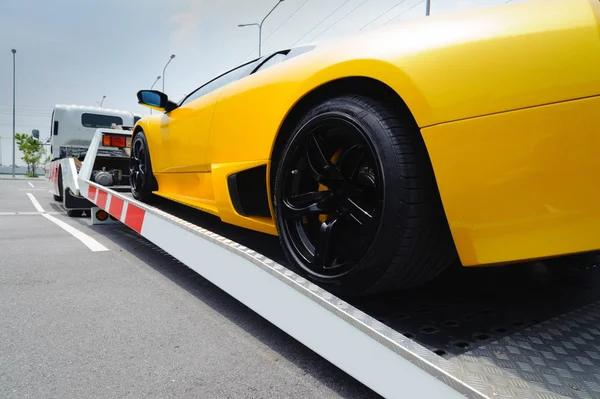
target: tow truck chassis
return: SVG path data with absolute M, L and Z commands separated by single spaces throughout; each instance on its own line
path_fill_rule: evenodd
M 596 288 L 600 283 L 600 268 L 572 266 L 566 261 L 560 265 L 537 264 L 477 270 L 456 267 L 431 284 L 390 297 L 344 301 L 296 274 L 284 264 L 277 243 L 270 237 L 224 225 L 215 218 L 165 200 L 153 207 L 135 200 L 129 194 L 94 183 L 90 178 L 101 134 L 98 129 L 78 174 L 72 160 L 60 160 L 63 185 L 79 200 L 90 204 L 93 223 L 122 223 L 259 314 L 296 339 L 384 397 L 421 398 L 600 398 L 600 293 Z M 54 165 L 50 170 L 49 179 L 56 184 L 58 166 Z M 95 218 L 95 213 L 105 211 L 111 218 Z

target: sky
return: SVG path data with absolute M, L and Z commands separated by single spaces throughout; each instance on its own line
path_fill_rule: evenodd
M 258 28 L 254 26 L 239 28 L 238 24 L 260 22 L 279 0 L 0 0 L 0 164 L 10 165 L 12 160 L 13 55 L 11 49 L 16 49 L 16 133 L 31 133 L 32 129 L 39 129 L 41 139 L 48 138 L 52 110 L 55 104 L 70 104 L 98 106 L 104 95 L 103 106 L 148 115 L 150 110 L 137 104 L 136 94 L 139 89 L 149 89 L 162 71 L 172 53 L 176 55 L 154 88 L 165 91 L 171 98 L 178 100 L 218 74 L 258 55 Z M 263 23 L 262 54 L 304 43 L 333 38 L 393 23 L 398 23 L 425 17 L 425 0 L 283 0 Z M 431 0 L 431 14 L 437 14 L 522 0 Z M 17 150 L 17 165 L 24 165 Z

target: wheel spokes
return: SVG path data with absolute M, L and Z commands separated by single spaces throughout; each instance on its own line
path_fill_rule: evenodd
M 142 174 L 138 172 L 135 177 L 136 184 L 136 188 L 141 188 L 142 186 Z
M 308 139 L 306 147 L 306 158 L 308 166 L 316 180 L 320 183 L 328 187 L 337 186 L 342 181 L 342 177 L 336 166 L 326 157 L 319 139 L 317 135 L 311 135 Z
M 322 223 L 319 231 L 312 263 L 319 268 L 326 269 L 330 263 L 331 253 L 334 238 L 333 235 L 334 228 L 339 219 L 335 218 L 336 219 L 329 220 Z
M 326 214 L 331 213 L 334 209 L 334 205 L 333 200 L 334 196 L 331 191 L 318 191 L 314 192 L 310 192 L 289 197 L 283 201 L 284 207 L 284 216 L 286 219 L 297 218 L 312 214 Z
M 348 204 L 350 209 L 348 211 L 348 216 L 353 220 L 363 227 L 369 228 L 374 219 L 373 215 L 365 209 L 365 208 L 358 199 L 348 198 Z
M 130 180 L 134 189 L 137 190 L 141 189 L 143 182 L 145 174 L 145 153 L 144 148 L 140 141 L 136 141 L 133 146 L 132 153 L 130 161 Z
M 139 141 L 135 143 L 133 151 L 132 158 L 139 162 L 140 159 L 140 150 L 141 144 L 139 144 Z
M 365 148 L 358 145 L 354 145 L 344 152 L 339 162 L 339 169 L 346 180 L 351 180 L 354 178 L 363 159 L 365 154 Z

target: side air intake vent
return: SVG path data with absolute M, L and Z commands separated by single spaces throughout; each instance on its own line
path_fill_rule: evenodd
M 266 181 L 267 180 L 266 165 L 263 165 L 253 168 L 233 174 L 228 177 L 228 184 L 229 192 L 234 208 L 240 215 L 249 217 L 253 216 L 258 217 L 271 217 L 268 201 Z

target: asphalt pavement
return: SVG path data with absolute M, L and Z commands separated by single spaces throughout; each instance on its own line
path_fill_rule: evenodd
M 370 398 L 378 395 L 305 347 L 208 281 L 181 264 L 123 225 L 90 226 L 88 218 L 68 218 L 49 192 L 49 183 L 44 179 L 16 179 L 1 177 L 0 182 L 0 398 L 60 398 L 83 397 L 106 398 L 144 397 L 219 398 Z

